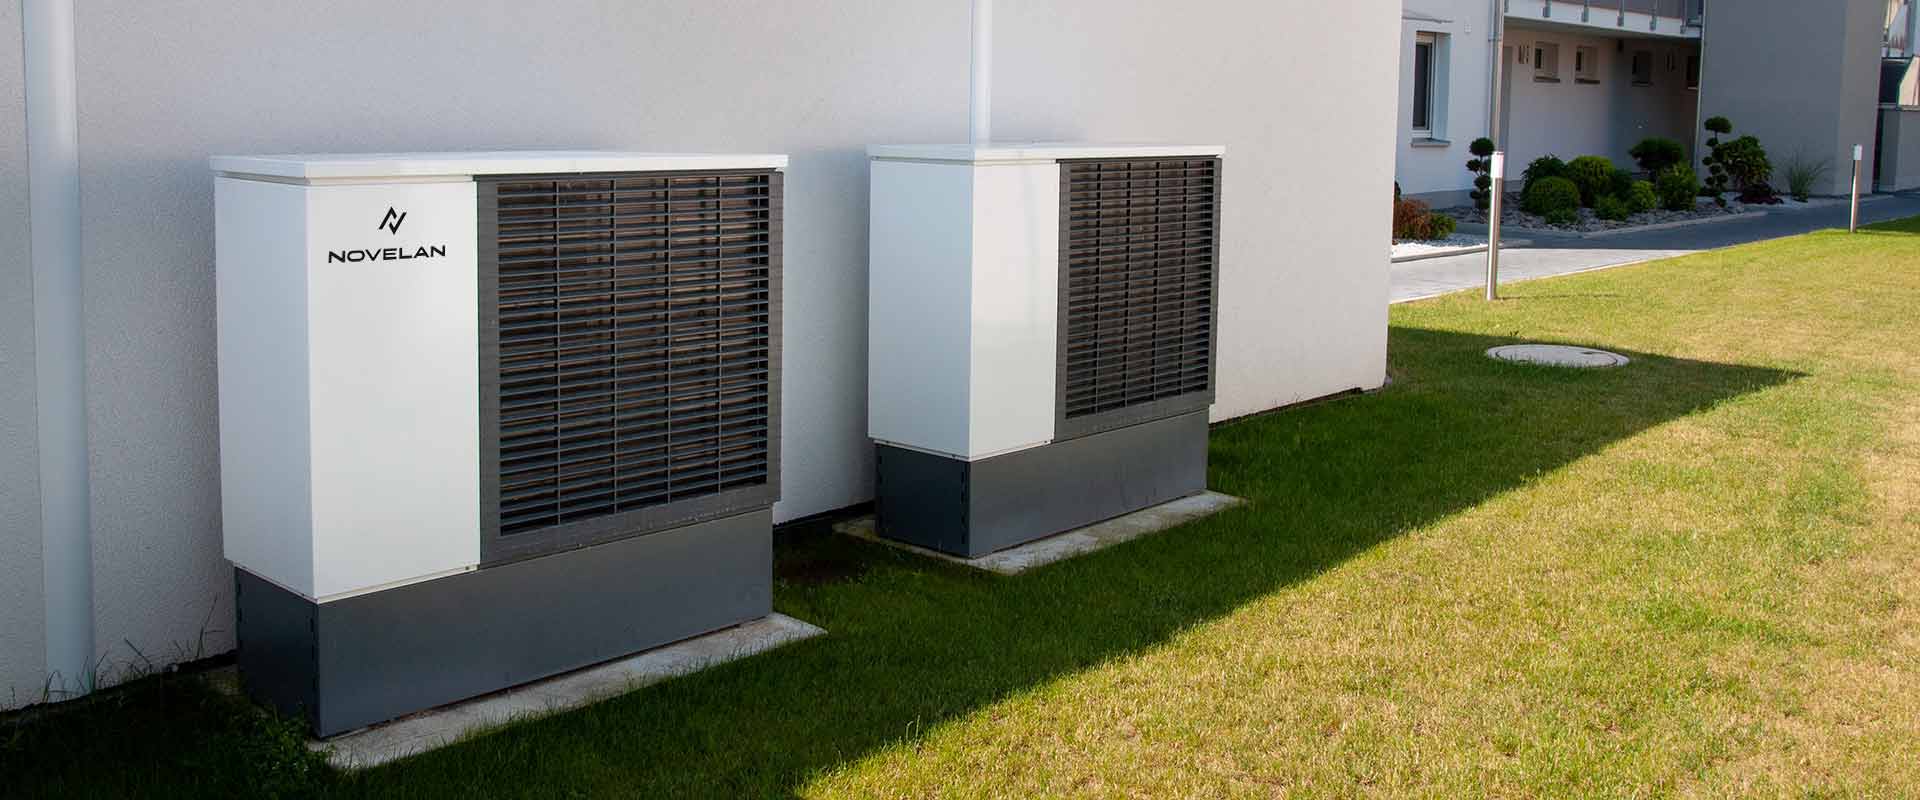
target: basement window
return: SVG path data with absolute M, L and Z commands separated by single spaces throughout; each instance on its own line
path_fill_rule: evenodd
M 1577 83 L 1590 84 L 1598 84 L 1600 80 L 1598 63 L 1599 59 L 1598 48 L 1590 46 L 1580 46 L 1575 49 L 1575 75 Z
M 1534 57 L 1534 80 L 1544 82 L 1559 82 L 1559 48 L 1557 44 L 1541 42 L 1535 44 L 1533 53 Z

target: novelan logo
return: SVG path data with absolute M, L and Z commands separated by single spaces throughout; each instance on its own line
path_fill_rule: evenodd
M 443 244 L 410 248 L 396 247 L 351 249 L 328 252 L 328 263 L 357 263 L 373 261 L 387 261 L 442 257 L 447 256 L 447 248 Z M 396 235 L 407 216 L 407 212 L 401 212 L 390 206 L 377 228 Z
M 380 229 L 388 230 L 392 234 L 397 234 L 406 217 L 406 213 L 402 212 L 397 212 L 396 209 L 390 206 L 378 227 Z

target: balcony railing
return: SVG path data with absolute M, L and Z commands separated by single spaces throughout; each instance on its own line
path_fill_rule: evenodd
M 1561 0 L 1570 4 L 1580 5 L 1579 22 L 1603 24 L 1610 19 L 1618 27 L 1626 27 L 1628 14 L 1647 15 L 1650 19 L 1649 30 L 1658 30 L 1660 19 L 1681 20 L 1686 27 L 1700 27 L 1703 21 L 1705 0 Z M 1540 3 L 1542 18 L 1553 18 L 1555 0 L 1518 0 L 1518 4 L 1524 9 L 1534 3 Z M 1516 4 L 1516 0 L 1506 0 L 1506 11 L 1511 14 Z

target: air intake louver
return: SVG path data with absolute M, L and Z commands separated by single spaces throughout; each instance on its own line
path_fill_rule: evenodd
M 1066 438 L 1208 407 L 1213 398 L 1213 359 L 1219 231 L 1219 158 L 1061 161 L 1061 357 L 1058 437 Z
M 482 486 L 486 560 L 518 557 L 653 530 L 772 501 L 776 465 L 781 174 L 771 170 L 488 179 L 480 190 L 482 370 Z

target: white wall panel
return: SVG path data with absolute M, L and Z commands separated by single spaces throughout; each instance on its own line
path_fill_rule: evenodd
M 132 658 L 126 642 L 159 659 L 231 647 L 231 582 L 220 548 L 211 180 L 204 159 L 215 153 L 346 152 L 544 147 L 792 153 L 787 182 L 782 520 L 852 504 L 871 497 L 871 445 L 866 432 L 868 143 L 956 141 L 967 131 L 968 4 L 951 0 L 794 0 L 777 3 L 585 0 L 339 0 L 331 2 L 207 0 L 187 3 L 79 3 L 77 17 L 96 639 L 109 663 Z M 1386 335 L 1386 201 L 1392 178 L 1399 4 L 1216 0 L 1039 0 L 1002 6 L 997 14 L 995 130 L 1010 139 L 1220 142 L 1227 147 L 1218 418 L 1382 383 Z

